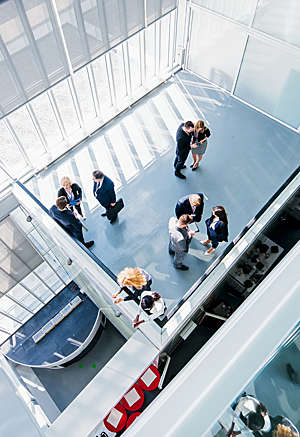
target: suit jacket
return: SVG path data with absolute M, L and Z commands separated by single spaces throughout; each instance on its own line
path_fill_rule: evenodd
M 115 203 L 116 201 L 116 196 L 114 188 L 114 184 L 111 179 L 106 176 L 104 176 L 103 181 L 101 187 L 97 189 L 97 182 L 94 182 L 93 191 L 94 195 L 102 206 L 107 209 L 110 205 L 111 203 Z
M 80 186 L 78 184 L 74 183 L 71 186 L 71 190 L 74 196 L 74 199 L 82 199 L 82 190 Z M 58 192 L 58 197 L 63 196 L 65 196 L 67 199 L 68 201 L 68 196 L 66 191 L 64 187 L 61 187 Z
M 182 229 L 177 227 L 177 220 L 175 217 L 171 217 L 169 221 L 169 227 L 170 245 L 170 249 L 177 253 L 184 252 L 188 252 L 190 239 L 187 232 L 188 231 L 188 227 Z
M 228 225 L 221 221 L 217 221 L 214 229 L 213 230 L 210 226 L 213 220 L 213 217 L 211 217 L 205 221 L 207 228 L 207 232 L 210 239 L 213 240 L 213 239 L 219 242 L 226 241 L 228 241 Z
M 55 206 L 57 205 L 53 205 L 50 210 L 50 214 L 61 227 L 71 236 L 81 241 L 83 237 L 82 236 L 82 225 L 80 221 L 81 220 L 76 219 L 72 212 L 71 211 L 66 209 L 66 210 L 61 211 Z
M 189 152 L 191 148 L 190 143 L 191 143 L 192 133 L 186 133 L 182 128 L 184 127 L 184 123 L 181 123 L 177 130 L 176 135 L 176 143 L 177 141 L 176 153 L 180 155 L 187 155 Z
M 195 212 L 193 213 L 193 211 L 190 203 L 189 198 L 190 195 L 187 195 L 178 200 L 178 201 L 175 208 L 175 213 L 178 220 L 180 216 L 184 214 L 190 214 L 195 214 L 194 221 L 199 222 L 201 221 L 204 205 L 204 197 L 202 193 L 197 193 L 201 198 L 201 203 L 199 207 L 196 207 Z

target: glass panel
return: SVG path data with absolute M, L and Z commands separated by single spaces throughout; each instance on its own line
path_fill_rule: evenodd
M 107 27 L 109 34 L 109 40 L 110 46 L 113 46 L 122 40 L 125 35 L 125 29 L 124 16 L 121 11 L 119 0 L 104 0 L 104 13 L 106 17 Z
M 89 61 L 89 54 L 85 51 L 83 35 L 80 33 L 80 29 L 76 17 L 73 0 L 56 0 L 56 4 L 61 22 L 63 31 L 72 65 L 73 67 L 77 67 Z
M 0 269 L 0 278 L 1 288 L 1 292 L 4 293 L 16 284 L 16 280 L 9 276 L 4 270 Z
M 235 92 L 237 96 L 252 104 L 275 117 L 297 128 L 300 123 L 300 109 L 299 105 L 300 93 L 300 57 L 295 53 L 288 51 L 280 46 L 275 45 L 256 39 L 253 37 L 249 37 Z
M 49 289 L 44 285 L 34 273 L 30 273 L 26 278 L 24 278 L 20 285 L 23 285 L 30 290 L 43 301 L 46 302 L 53 297 L 53 295 Z M 41 265 L 39 271 L 40 271 L 43 265 Z
M 0 313 L 0 328 L 5 329 L 3 330 L 10 332 L 8 333 L 13 333 L 17 328 L 21 326 L 20 323 L 17 322 L 5 316 Z
M 47 285 L 53 292 L 60 290 L 64 285 L 57 274 L 53 271 L 47 263 L 43 263 L 34 271 Z M 52 263 L 52 267 L 57 267 L 57 269 L 58 275 L 61 271 L 61 267 L 58 262 L 54 263 L 54 258 L 52 257 L 53 262 Z M 48 259 L 49 261 L 49 256 Z
M 145 29 L 145 42 L 146 64 L 146 79 L 147 81 L 152 79 L 155 75 L 155 56 L 156 52 L 155 47 L 155 24 L 152 24 L 152 25 Z
M 3 121 L 0 121 L 0 145 L 1 143 L 0 152 L 0 158 L 7 166 L 13 176 L 18 177 L 20 173 L 24 172 L 27 167 L 27 164 L 23 156 L 8 130 Z
M 105 56 L 102 56 L 94 61 L 91 65 L 94 73 L 95 79 L 96 84 L 103 116 L 105 116 L 105 112 L 112 107 L 112 103 L 110 91 L 110 86 L 108 77 L 107 72 Z
M 99 11 L 97 5 L 97 0 L 81 0 L 81 5 L 84 24 L 85 30 L 87 35 L 87 39 L 89 48 L 91 54 L 96 55 L 101 53 L 107 48 L 106 43 L 106 39 L 108 36 L 105 32 L 105 28 L 103 24 L 103 10 Z
M 35 57 L 33 49 L 25 33 L 24 28 L 14 1 L 7 2 L 1 2 L 0 9 L 0 15 L 2 18 L 0 28 L 1 36 L 14 67 L 19 72 L 18 77 L 24 89 L 29 95 L 33 95 L 43 89 L 44 85 L 39 68 L 38 64 Z
M 1 269 L 7 273 L 9 275 L 11 275 L 14 279 L 18 280 L 22 280 L 30 271 L 28 267 L 21 261 L 11 252 L 6 248 L 4 244 L 0 240 L 0 261 Z
M 68 84 L 67 80 L 63 81 L 56 85 L 53 89 L 53 93 L 57 103 L 66 131 L 70 135 L 76 130 L 80 128 L 79 122 L 77 117 L 72 98 Z
M 299 26 L 300 14 L 299 0 L 286 0 L 283 2 L 279 0 L 272 0 L 272 3 L 268 0 L 259 0 L 254 21 L 253 26 L 259 30 L 269 34 L 275 37 L 293 44 L 300 46 L 300 28 Z
M 77 94 L 81 108 L 84 120 L 89 120 L 95 118 L 96 114 L 93 100 L 90 85 L 86 68 L 82 68 L 74 74 L 74 82 Z
M 12 297 L 20 302 L 32 311 L 37 311 L 42 305 L 40 301 L 34 297 L 26 290 L 19 284 L 18 284 L 8 292 L 7 295 Z
M 31 101 L 31 106 L 39 123 L 47 142 L 47 147 L 51 150 L 61 149 L 61 143 L 63 139 L 60 129 L 57 122 L 49 100 L 47 93 L 44 93 Z
M 118 46 L 110 51 L 110 55 L 112 68 L 112 72 L 117 95 L 117 103 L 118 105 L 120 99 L 126 97 L 127 93 L 126 87 L 125 76 L 124 66 L 122 52 L 122 46 Z
M 21 104 L 25 100 L 25 96 L 23 94 L 22 90 L 18 87 L 13 75 L 4 56 L 0 52 L 0 80 L 1 86 L 0 90 L 1 112 L 9 111 L 19 104 Z M 1 33 L 1 26 L 0 31 Z
M 54 34 L 52 24 L 50 20 L 47 5 L 48 2 L 44 0 L 25 0 L 23 2 L 26 10 L 26 14 L 34 36 L 44 68 L 49 80 L 49 83 L 52 84 L 66 74 L 63 63 L 61 52 L 58 46 L 57 38 Z
M 8 116 L 8 119 L 10 122 L 17 135 L 18 139 L 24 148 L 27 154 L 34 165 L 38 166 L 41 160 L 41 158 L 46 152 L 44 147 L 40 140 L 33 124 L 25 108 L 26 107 L 21 107 Z
M 248 0 L 245 2 L 238 0 L 193 0 L 193 2 L 216 12 L 245 24 L 250 24 L 256 6 L 257 0 Z
M 191 70 L 223 88 L 231 91 L 234 79 L 237 73 L 245 44 L 247 35 L 239 26 L 221 19 L 215 16 L 210 15 L 202 10 L 193 10 L 190 44 L 190 50 L 188 54 L 188 66 Z
M 131 83 L 133 93 L 135 89 L 140 87 L 142 82 L 141 73 L 141 69 L 140 46 L 140 35 L 138 34 L 128 39 L 129 64 L 131 79 Z
M 161 19 L 160 24 L 160 70 L 164 70 L 168 68 L 169 64 L 169 50 L 171 42 L 171 41 L 169 37 L 170 25 L 171 15 L 169 14 Z
M 150 24 L 162 15 L 163 15 L 175 8 L 177 4 L 177 0 L 147 0 L 146 3 L 147 19 L 147 23 Z
M 4 296 L 0 298 L 0 310 L 2 310 L 9 315 L 10 315 L 20 321 L 23 322 L 30 317 L 31 317 L 31 313 L 26 310 L 7 297 L 5 296 Z

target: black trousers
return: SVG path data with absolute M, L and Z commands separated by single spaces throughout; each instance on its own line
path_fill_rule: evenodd
M 175 172 L 179 172 L 183 167 L 188 156 L 190 150 L 185 151 L 180 153 L 179 154 L 177 150 L 176 152 L 176 155 L 174 163 L 175 171 Z

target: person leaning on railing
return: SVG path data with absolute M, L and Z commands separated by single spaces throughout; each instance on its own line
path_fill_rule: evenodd
M 118 274 L 117 278 L 120 288 L 117 292 L 111 296 L 115 299 L 113 303 L 117 304 L 123 301 L 127 301 L 132 300 L 139 298 L 143 291 L 147 290 L 151 290 L 152 278 L 150 274 L 146 271 L 138 267 L 132 268 L 126 267 Z M 117 298 L 120 292 L 124 290 L 127 287 L 132 290 L 132 293 L 124 298 L 122 297 Z

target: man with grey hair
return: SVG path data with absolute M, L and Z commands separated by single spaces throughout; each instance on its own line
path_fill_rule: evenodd
M 188 225 L 193 221 L 193 217 L 187 214 L 183 214 L 178 220 L 174 217 L 170 218 L 169 223 L 169 233 L 170 237 L 169 246 L 169 254 L 174 255 L 174 259 L 173 263 L 175 268 L 181 270 L 187 270 L 190 268 L 182 263 L 184 258 L 189 249 L 189 245 L 192 238 L 195 234 L 195 232 L 189 230 Z

